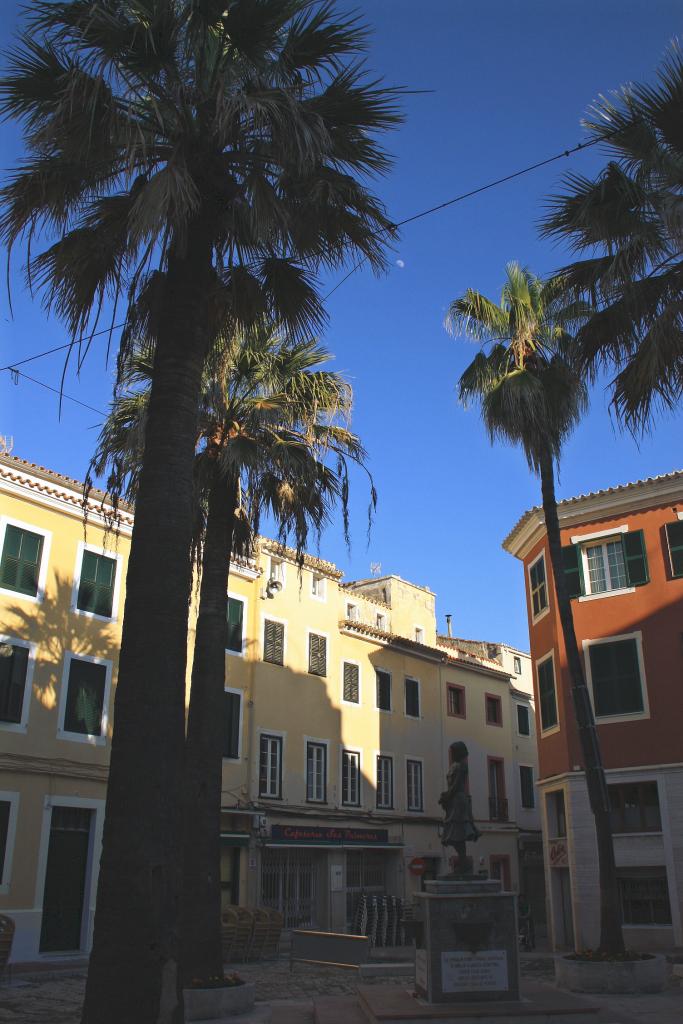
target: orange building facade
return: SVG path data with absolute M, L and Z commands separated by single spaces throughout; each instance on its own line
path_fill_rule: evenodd
M 683 943 L 683 471 L 563 501 L 559 506 L 565 576 L 572 598 L 573 617 L 598 730 L 610 797 L 612 827 L 627 947 L 664 948 Z M 525 513 L 504 541 L 504 548 L 523 562 L 535 690 L 539 763 L 539 802 L 542 818 L 551 940 L 555 949 L 596 947 L 599 935 L 599 889 L 594 828 L 588 800 L 542 509 L 536 508 Z

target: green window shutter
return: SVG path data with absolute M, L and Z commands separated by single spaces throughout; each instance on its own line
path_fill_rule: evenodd
M 38 582 L 43 546 L 43 537 L 26 530 L 7 524 L 0 566 L 0 586 L 30 596 L 36 596 L 38 592 Z
M 557 704 L 553 664 L 552 658 L 548 658 L 537 668 L 541 725 L 542 729 L 550 729 L 558 724 Z
M 18 724 L 21 720 L 28 663 L 28 648 L 18 645 L 12 645 L 13 654 L 9 657 L 0 657 L 0 721 Z
M 70 664 L 64 725 L 64 731 L 97 736 L 102 735 L 102 716 L 107 667 L 72 657 Z
M 242 653 L 243 618 L 244 604 L 241 600 L 228 597 L 227 611 L 227 649 L 237 653 Z
M 617 715 L 633 714 L 643 711 L 643 697 L 637 646 L 635 638 L 618 641 L 592 644 L 589 648 L 592 685 L 596 718 Z
M 239 743 L 240 737 L 239 733 L 241 702 L 241 694 L 224 691 L 224 722 L 222 756 L 226 758 L 238 759 L 239 755 Z
M 116 573 L 116 559 L 85 550 L 83 554 L 81 573 L 77 602 L 78 609 L 108 618 L 112 617 L 113 607 L 114 586 Z
M 583 595 L 585 591 L 582 562 L 581 549 L 579 545 L 569 545 L 562 547 L 562 558 L 566 585 L 570 599 Z
M 357 665 L 345 662 L 343 668 L 343 699 L 348 702 L 359 704 L 359 669 Z
M 309 673 L 320 676 L 326 676 L 326 637 L 311 633 L 309 636 Z
M 630 586 L 639 586 L 649 583 L 648 567 L 644 539 L 644 535 L 642 529 L 623 534 L 622 541 L 629 583 Z
M 683 520 L 678 520 L 675 522 L 666 524 L 666 532 L 670 558 L 671 570 L 673 577 L 679 577 L 683 576 Z
M 279 665 L 283 665 L 284 655 L 284 624 L 270 620 L 265 620 L 264 629 L 264 661 Z

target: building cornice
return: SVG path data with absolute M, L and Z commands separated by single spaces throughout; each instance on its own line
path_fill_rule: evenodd
M 559 502 L 557 508 L 561 528 L 584 524 L 674 502 L 683 502 L 683 471 L 679 470 L 667 474 L 582 495 Z M 522 560 L 545 534 L 545 522 L 542 508 L 538 505 L 524 513 L 504 540 L 502 546 L 509 553 Z
M 0 758 L 0 769 L 12 772 L 23 772 L 28 774 L 43 775 L 82 779 L 106 783 L 108 778 L 109 770 L 108 766 L 69 760 L 61 758 L 53 758 L 24 754 L 1 753 Z

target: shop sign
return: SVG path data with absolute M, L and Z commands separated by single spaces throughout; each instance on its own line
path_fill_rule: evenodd
M 549 863 L 551 867 L 561 868 L 569 866 L 567 844 L 563 839 L 549 843 Z
M 271 830 L 271 837 L 274 841 L 305 844 L 358 845 L 386 844 L 388 840 L 388 830 L 359 828 L 298 825 L 279 825 L 273 824 Z

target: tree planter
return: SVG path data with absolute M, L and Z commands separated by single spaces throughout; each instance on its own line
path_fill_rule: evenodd
M 238 1014 L 246 1013 L 253 1007 L 255 996 L 255 986 L 252 982 L 226 987 L 198 988 L 184 989 L 185 1021 L 199 1021 L 214 1020 Z
M 663 955 L 652 954 L 645 959 L 630 961 L 598 961 L 592 962 L 573 959 L 569 956 L 558 956 L 555 960 L 555 978 L 558 985 L 571 991 L 589 993 L 649 993 L 662 991 L 666 982 L 666 961 Z

